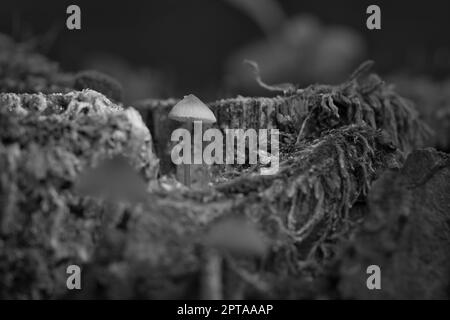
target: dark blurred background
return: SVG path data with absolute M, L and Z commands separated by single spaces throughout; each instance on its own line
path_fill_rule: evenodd
M 261 89 L 256 86 L 250 68 L 241 62 L 245 59 L 255 60 L 260 66 L 262 78 L 268 83 L 293 82 L 302 86 L 317 82 L 335 83 L 344 80 L 355 67 L 368 58 L 376 60 L 376 70 L 383 74 L 428 75 L 436 79 L 447 77 L 450 70 L 450 42 L 448 34 L 450 27 L 450 1 L 414 1 L 316 0 L 312 1 L 290 0 L 193 0 L 137 1 L 75 0 L 71 1 L 53 0 L 28 1 L 18 0 L 1 0 L 0 21 L 0 32 L 11 36 L 17 41 L 36 40 L 36 49 L 60 64 L 64 70 L 98 69 L 115 77 L 124 85 L 126 102 L 147 98 L 177 97 L 192 92 L 208 100 L 235 94 L 259 94 Z M 81 7 L 82 30 L 70 31 L 66 29 L 66 7 L 74 3 Z M 382 30 L 369 31 L 366 27 L 366 7 L 374 3 L 381 7 Z

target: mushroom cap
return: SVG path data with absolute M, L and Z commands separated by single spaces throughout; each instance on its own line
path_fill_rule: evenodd
M 196 121 L 201 121 L 207 123 L 215 123 L 217 120 L 213 113 L 206 104 L 205 104 L 193 94 L 190 94 L 186 96 L 173 107 L 168 116 L 171 119 L 176 120 L 181 122 Z

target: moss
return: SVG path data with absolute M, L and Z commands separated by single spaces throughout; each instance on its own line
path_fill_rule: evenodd
M 353 124 L 370 127 L 376 130 L 382 130 L 385 138 L 389 140 L 406 155 L 418 146 L 423 146 L 430 137 L 431 131 L 421 120 L 414 104 L 398 95 L 392 86 L 385 83 L 376 74 L 370 73 L 370 65 L 366 64 L 347 81 L 339 85 L 334 86 L 326 85 L 314 85 L 272 98 L 260 97 L 240 97 L 215 101 L 208 104 L 218 120 L 214 126 L 223 130 L 229 128 L 279 128 L 281 135 L 280 148 L 291 148 L 293 140 L 299 143 L 304 140 L 316 139 L 334 129 Z M 171 146 L 169 142 L 170 133 L 176 124 L 166 117 L 176 100 L 149 100 L 138 103 L 136 107 L 143 116 L 152 133 L 155 137 L 157 153 L 165 163 L 171 163 L 169 155 Z M 169 173 L 175 169 L 168 165 L 162 172 Z
M 98 165 L 104 159 L 123 153 L 147 182 L 156 177 L 158 169 L 158 160 L 153 154 L 151 136 L 136 111 L 131 109 L 125 110 L 95 91 L 85 91 L 51 95 L 37 94 L 0 94 L 0 161 L 2 169 L 0 176 L 0 222 L 2 239 L 0 260 L 2 269 L 0 297 L 49 297 L 55 290 L 56 264 L 69 258 L 81 262 L 89 251 L 93 250 L 94 235 L 101 224 L 102 211 L 107 210 L 94 201 L 84 200 L 74 195 L 74 185 L 79 175 L 87 168 Z
M 80 91 L 84 89 L 91 89 L 100 92 L 111 99 L 116 102 L 121 102 L 123 97 L 123 90 L 121 85 L 118 81 L 111 77 L 102 73 L 92 70 L 87 70 L 75 74 L 74 79 L 74 89 Z

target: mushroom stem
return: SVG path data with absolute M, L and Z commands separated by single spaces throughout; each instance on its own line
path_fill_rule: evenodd
M 196 183 L 199 188 L 207 188 L 209 180 L 208 177 L 208 165 L 204 163 L 203 154 L 204 143 L 203 140 L 203 135 L 204 123 L 201 121 L 194 121 L 194 149 L 193 147 L 194 153 L 194 171 L 196 175 Z
M 191 185 L 191 164 L 189 163 L 185 164 L 183 164 L 184 168 L 184 182 L 183 180 L 185 186 L 190 187 Z M 187 121 L 186 124 L 186 128 L 191 134 L 192 130 L 192 121 Z M 192 161 L 192 150 L 191 152 L 191 163 Z

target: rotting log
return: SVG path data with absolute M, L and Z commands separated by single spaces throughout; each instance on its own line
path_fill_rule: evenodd
M 20 173 L 23 165 L 11 156 L 15 153 L 5 148 L 4 157 L 13 168 L 2 176 L 2 205 L 7 208 L 20 208 L 6 218 L 7 230 L 24 219 L 28 223 L 20 224 L 19 232 L 14 229 L 1 242 L 2 249 L 1 297 L 62 297 L 67 293 L 65 267 L 70 264 L 81 264 L 84 271 L 82 297 L 87 298 L 157 298 L 200 297 L 199 283 L 202 273 L 203 234 L 209 226 L 219 220 L 235 215 L 243 215 L 255 222 L 271 243 L 271 252 L 262 262 L 227 257 L 227 279 L 234 279 L 225 285 L 226 296 L 250 297 L 254 294 L 269 296 L 272 288 L 284 277 L 314 277 L 324 263 L 334 256 L 340 238 L 344 238 L 357 222 L 349 210 L 355 202 L 366 194 L 372 181 L 386 169 L 400 166 L 403 155 L 418 144 L 424 131 L 413 110 L 376 78 L 371 76 L 364 80 L 351 81 L 341 86 L 313 86 L 299 92 L 293 97 L 235 99 L 219 101 L 214 108 L 222 128 L 243 124 L 268 126 L 269 121 L 288 138 L 282 141 L 280 172 L 272 176 L 245 175 L 203 191 L 188 191 L 172 185 L 155 189 L 142 204 L 107 204 L 98 199 L 78 196 L 70 186 L 39 189 L 32 182 L 25 191 L 30 203 L 26 204 L 21 190 L 8 188 L 10 181 L 28 181 L 27 176 Z M 49 183 L 53 177 L 43 175 L 38 183 Z M 242 292 L 238 295 L 229 285 L 236 282 Z M 61 214 L 48 214 L 60 211 L 61 206 L 68 209 Z M 23 246 L 25 236 L 30 244 Z M 38 131 L 46 131 L 45 124 Z M 20 280 L 26 274 L 27 282 Z
M 399 152 L 384 142 L 376 131 L 367 127 L 349 126 L 332 131 L 327 135 L 298 147 L 282 165 L 278 174 L 269 177 L 253 175 L 239 178 L 202 193 L 192 192 L 160 191 L 149 196 L 148 203 L 136 211 L 128 211 L 126 225 L 118 229 L 117 225 L 122 223 L 124 214 L 107 227 L 105 232 L 120 240 L 120 245 L 99 247 L 98 251 L 106 250 L 111 258 L 106 262 L 98 262 L 97 253 L 93 252 L 88 269 L 105 272 L 106 281 L 91 286 L 92 290 L 83 291 L 82 298 L 102 297 L 115 298 L 109 292 L 124 292 L 131 294 L 118 297 L 161 298 L 200 297 L 199 286 L 194 285 L 202 278 L 202 238 L 212 223 L 234 216 L 244 216 L 255 223 L 270 243 L 271 251 L 260 265 L 227 256 L 226 264 L 234 266 L 229 270 L 228 277 L 239 279 L 238 283 L 244 284 L 242 296 L 247 298 L 253 290 L 262 296 L 269 295 L 270 290 L 284 274 L 294 277 L 307 274 L 313 275 L 322 263 L 334 255 L 334 243 L 352 229 L 356 223 L 349 213 L 349 209 L 359 196 L 363 194 L 376 176 L 386 168 L 399 166 Z M 127 279 L 123 282 L 124 288 L 117 289 L 118 283 L 110 280 L 117 277 Z M 108 271 L 108 266 L 117 264 L 123 267 L 118 273 Z M 228 297 L 237 294 L 225 282 Z M 99 286 L 109 287 L 101 293 L 94 290 Z M 145 290 L 139 293 L 138 288 L 143 286 Z
M 36 143 L 36 148 L 59 148 L 74 153 L 71 158 L 75 158 L 80 155 L 78 162 L 88 160 L 89 167 L 95 165 L 105 156 L 122 153 L 128 155 L 137 170 L 143 172 L 143 177 L 147 180 L 156 178 L 158 171 L 158 158 L 154 155 L 152 138 L 138 112 L 132 108 L 126 109 L 112 102 L 102 94 L 92 90 L 84 90 L 82 91 L 73 91 L 66 94 L 26 94 L 0 93 L 0 110 L 2 114 L 2 142 L 6 141 L 13 146 L 19 142 L 25 146 Z M 78 169 L 81 170 L 81 163 L 77 163 Z M 52 132 L 53 128 L 57 132 Z
M 139 171 L 144 181 L 149 183 L 156 178 L 158 171 L 158 159 L 153 153 L 151 135 L 136 110 L 122 108 L 95 91 L 86 90 L 64 94 L 0 94 L 0 274 L 0 297 L 30 298 L 34 297 L 45 298 L 55 285 L 50 278 L 55 275 L 47 271 L 55 267 L 55 262 L 75 256 L 86 257 L 83 245 L 93 244 L 98 226 L 101 222 L 102 210 L 91 211 L 87 205 L 73 195 L 74 184 L 78 176 L 87 168 L 97 166 L 103 159 L 119 155 L 125 155 L 133 167 Z M 71 222 L 62 228 L 61 220 Z
M 404 99 L 396 93 L 392 86 L 385 84 L 376 74 L 366 74 L 362 72 L 339 86 L 313 85 L 297 91 L 293 94 L 278 96 L 273 98 L 255 97 L 240 97 L 216 101 L 208 104 L 218 120 L 213 126 L 222 129 L 265 129 L 278 128 L 282 134 L 280 143 L 290 145 L 293 141 L 320 137 L 323 132 L 351 124 L 364 125 L 383 130 L 392 143 L 405 153 L 409 153 L 414 147 L 422 146 L 430 130 L 419 121 L 419 115 L 410 101 Z M 171 165 L 170 154 L 171 147 L 170 138 L 172 132 L 178 125 L 166 117 L 177 100 L 173 99 L 165 100 L 149 100 L 141 101 L 136 106 L 137 110 L 141 113 L 154 138 L 156 151 L 162 162 L 166 163 L 162 169 L 163 174 L 173 170 Z

